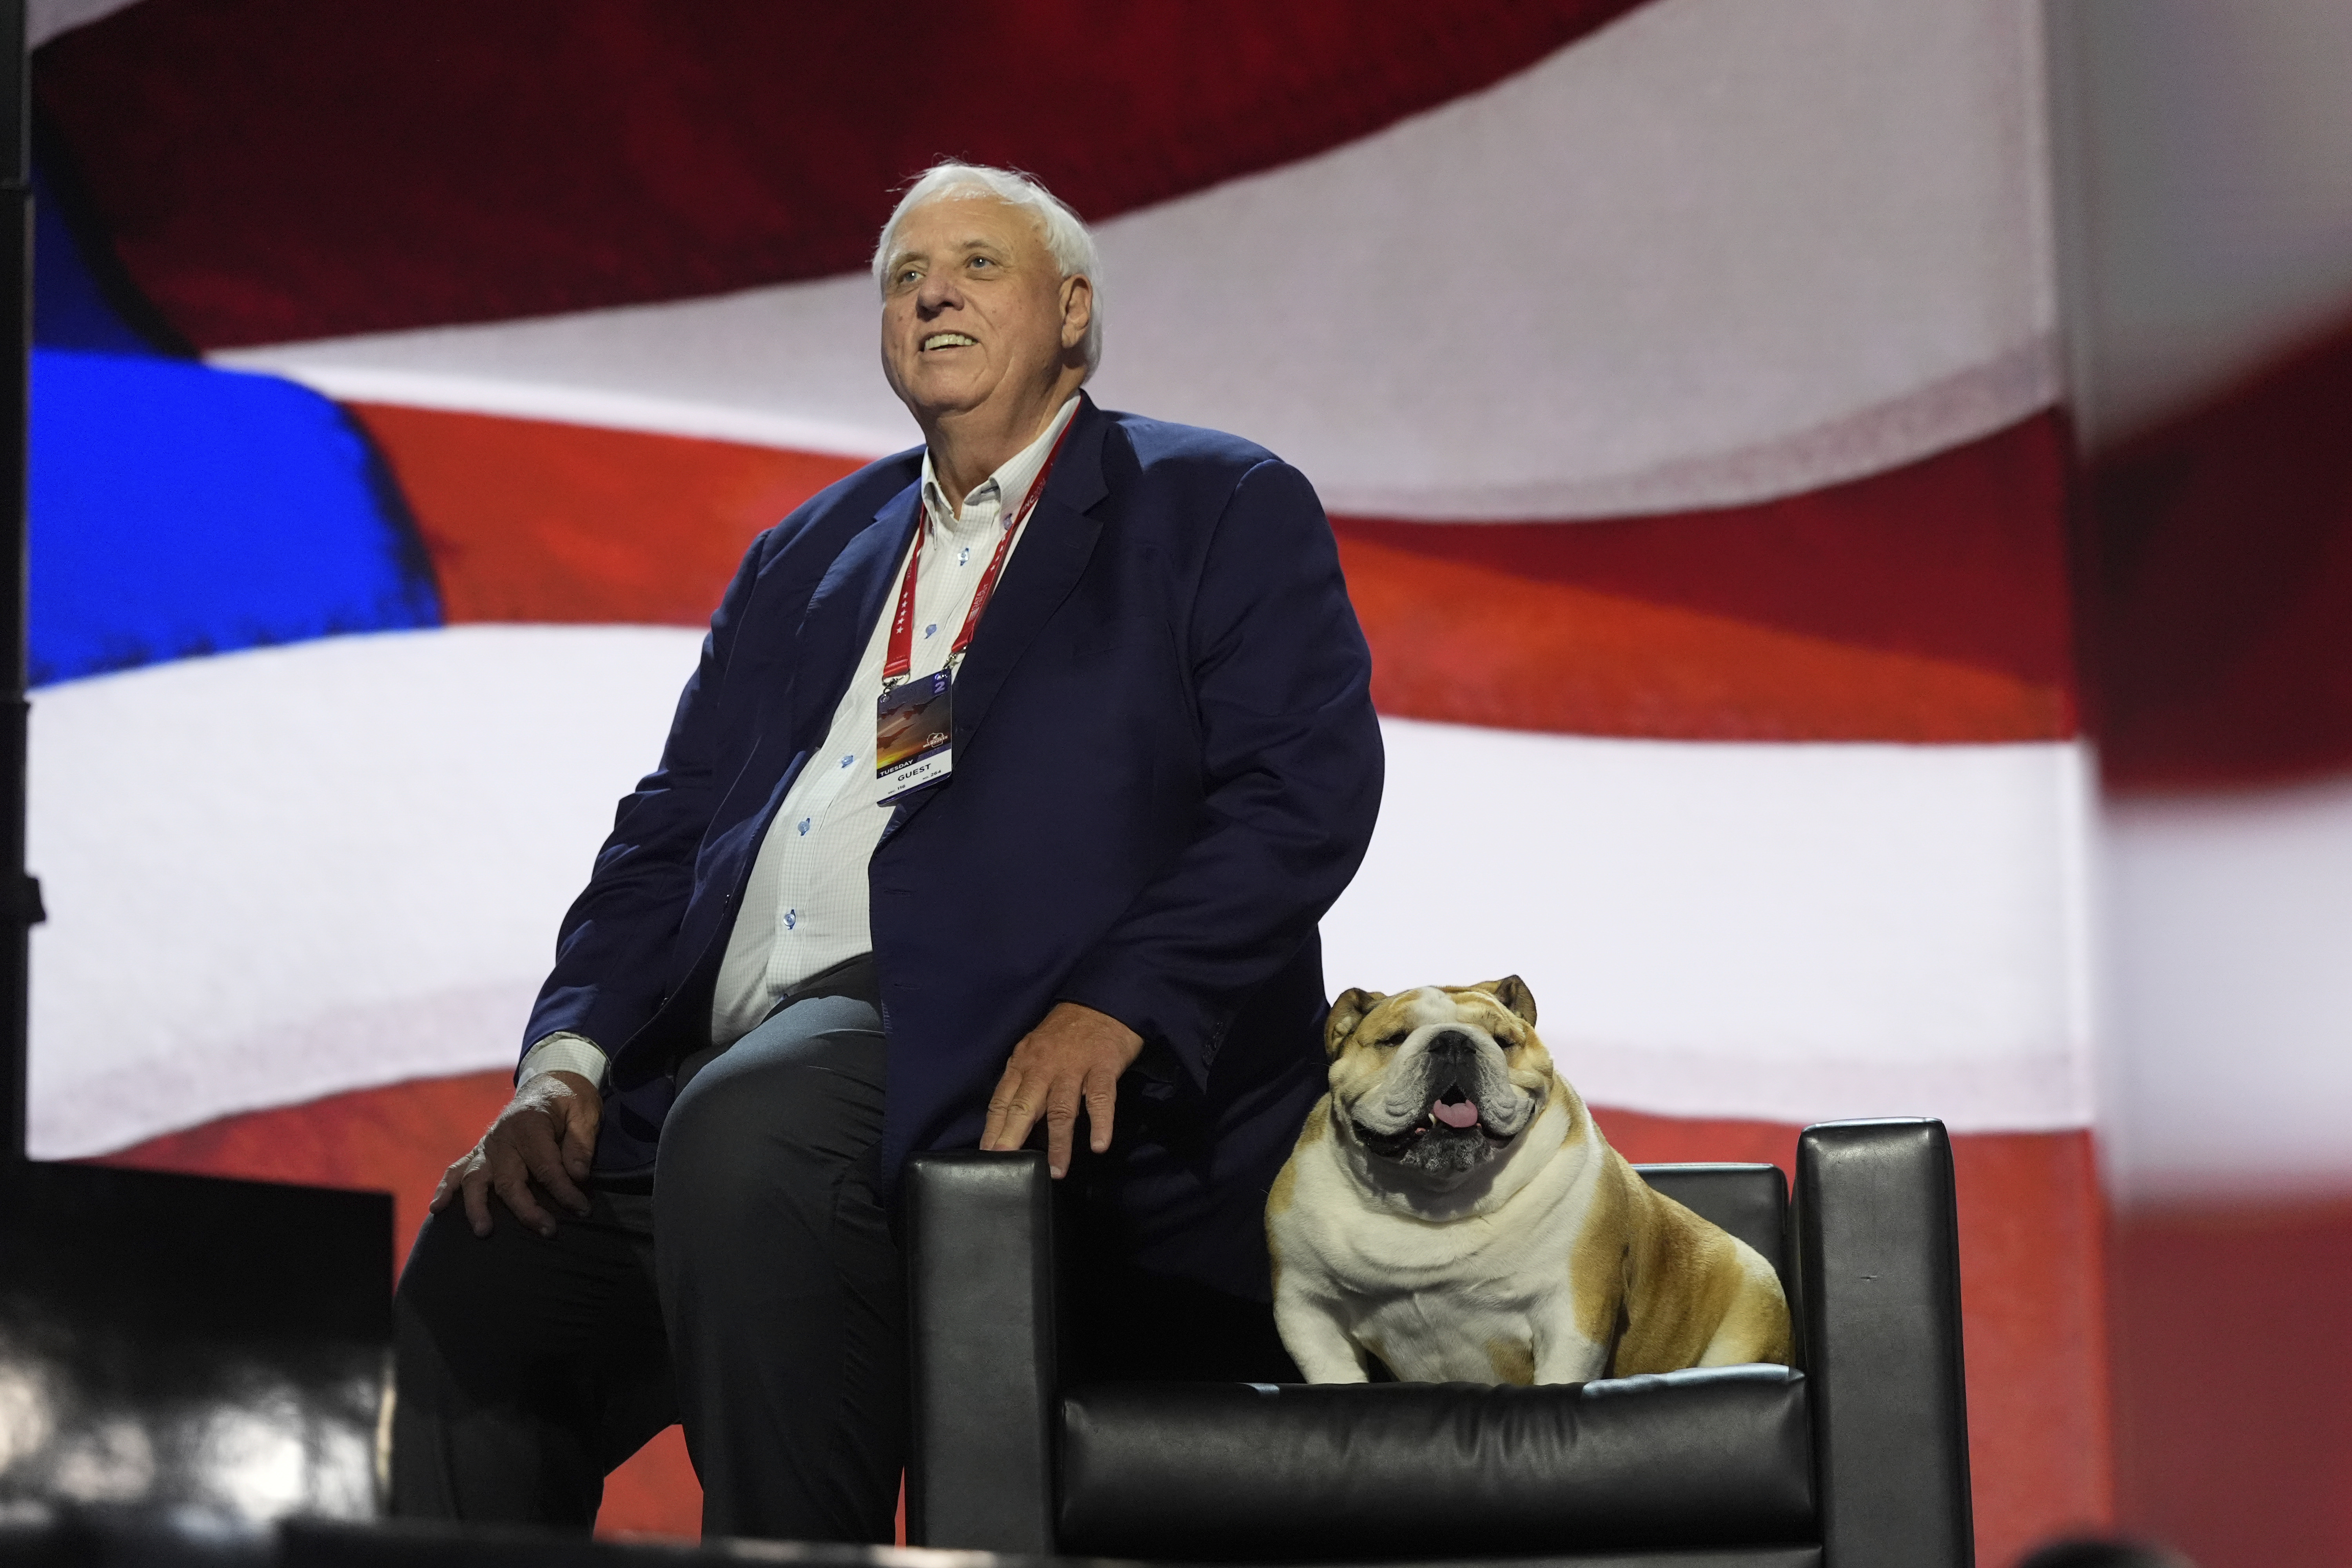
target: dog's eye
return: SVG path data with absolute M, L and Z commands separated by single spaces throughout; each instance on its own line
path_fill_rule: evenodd
M 1393 1048 L 1402 1045 L 1409 1036 L 1410 1031 L 1400 1031 L 1384 1037 L 1378 1041 L 1378 1046 L 1381 1048 Z

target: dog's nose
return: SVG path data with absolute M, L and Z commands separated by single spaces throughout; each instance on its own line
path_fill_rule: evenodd
M 1427 1047 L 1428 1054 L 1433 1057 L 1447 1058 L 1466 1058 L 1472 1055 L 1475 1047 L 1470 1037 L 1459 1030 L 1447 1029 L 1432 1038 Z

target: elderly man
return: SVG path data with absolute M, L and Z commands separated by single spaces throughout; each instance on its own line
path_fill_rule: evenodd
M 1093 241 L 1067 208 L 1024 176 L 950 163 L 909 188 L 877 247 L 884 372 L 926 439 L 826 489 L 753 543 L 718 611 L 656 769 L 622 804 L 532 1016 L 513 1100 L 445 1178 L 399 1289 L 394 1504 L 404 1514 L 589 1524 L 608 1471 L 672 1419 L 684 1422 L 711 1533 L 887 1542 L 906 1433 L 901 1276 L 886 1202 L 910 1152 L 1042 1142 L 1088 1235 L 1087 1327 L 1101 1364 L 1264 1376 L 1267 1281 L 1259 1210 L 1321 1078 L 1318 920 L 1359 865 L 1376 814 L 1382 764 L 1365 650 L 1318 500 L 1295 469 L 1235 437 L 1099 410 L 1080 390 L 1100 356 Z

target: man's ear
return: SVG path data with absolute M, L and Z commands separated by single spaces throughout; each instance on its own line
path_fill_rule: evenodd
M 1500 980 L 1485 984 L 1476 988 L 1488 992 L 1505 1007 L 1531 1027 L 1537 1023 L 1537 1007 L 1530 990 L 1519 976 L 1513 974 Z
M 1366 1015 L 1387 998 L 1383 994 L 1369 992 L 1360 988 L 1349 988 L 1336 999 L 1327 1022 L 1325 1038 L 1327 1056 L 1336 1057 L 1346 1039 L 1351 1035 Z
M 1065 351 L 1075 349 L 1083 343 L 1092 319 L 1094 300 L 1091 279 L 1083 274 L 1074 274 L 1062 279 L 1059 289 L 1063 322 L 1061 335 Z

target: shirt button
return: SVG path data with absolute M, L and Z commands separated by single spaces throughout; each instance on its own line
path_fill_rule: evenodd
M 932 637 L 939 628 L 937 623 L 927 625 L 924 635 L 926 638 Z
M 810 830 L 813 819 L 804 817 L 797 824 L 797 829 L 800 836 L 806 836 Z
M 855 754 L 844 754 L 839 761 L 839 767 L 845 769 L 851 767 L 855 760 Z
M 796 910 L 788 910 L 784 916 L 784 927 L 789 931 L 795 929 L 797 922 L 797 914 Z

